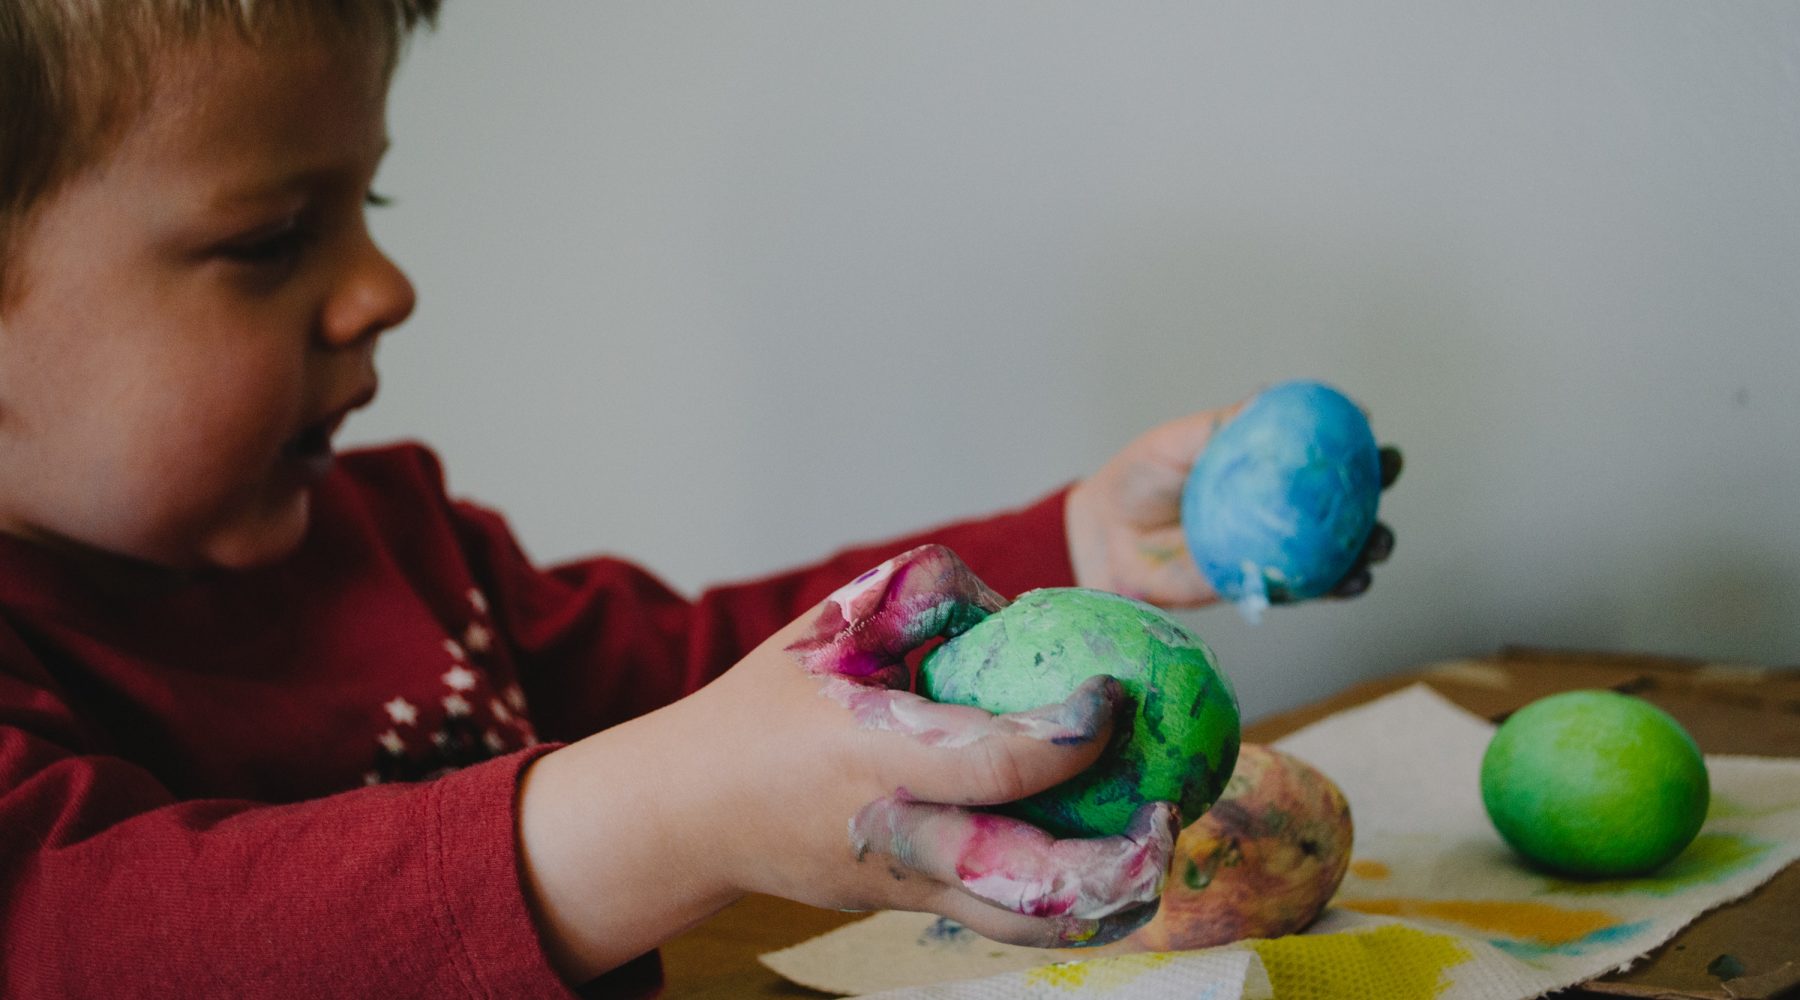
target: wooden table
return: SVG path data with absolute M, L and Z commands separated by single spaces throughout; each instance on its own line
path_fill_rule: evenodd
M 1243 737 L 1250 742 L 1268 743 L 1306 724 L 1421 681 L 1465 708 L 1495 721 L 1540 696 L 1577 688 L 1606 688 L 1634 693 L 1666 709 L 1686 726 L 1705 752 L 1800 757 L 1800 669 L 1768 670 L 1646 656 L 1509 649 L 1488 658 L 1441 663 L 1422 670 L 1363 683 L 1318 702 L 1247 726 Z M 1635 969 L 1558 995 L 1570 998 L 1613 996 L 1732 996 L 1705 967 L 1727 950 L 1744 968 L 1746 981 L 1731 984 L 1739 997 L 1776 996 L 1790 985 L 1800 989 L 1800 864 L 1795 864 L 1747 899 L 1706 914 Z M 663 947 L 668 1000 L 831 996 L 784 981 L 757 961 L 757 955 L 796 944 L 859 918 L 763 896 L 752 895 Z

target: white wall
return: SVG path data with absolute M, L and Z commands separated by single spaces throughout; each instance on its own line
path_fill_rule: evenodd
M 384 349 L 384 400 L 350 427 L 354 441 L 423 437 L 447 457 L 454 489 L 500 507 L 541 560 L 607 550 L 638 559 L 685 589 L 793 565 L 844 544 L 1026 501 L 1090 469 L 1149 424 L 1294 375 L 1325 377 L 1358 397 L 1410 464 L 1383 508 L 1400 548 L 1369 596 L 1344 605 L 1281 610 L 1253 629 L 1226 608 L 1196 614 L 1254 718 L 1375 675 L 1514 642 L 1653 651 L 1776 664 L 1800 662 L 1800 12 L 1793 3 L 1245 4 L 996 0 L 631 2 L 451 0 L 438 32 L 417 42 L 396 84 L 381 236 L 416 278 L 422 307 Z

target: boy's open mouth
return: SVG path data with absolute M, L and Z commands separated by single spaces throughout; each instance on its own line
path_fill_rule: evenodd
M 327 476 L 336 462 L 331 438 L 344 417 L 341 413 L 329 419 L 316 422 L 304 428 L 283 446 L 282 457 L 306 481 L 319 481 Z
M 308 478 L 321 478 L 329 472 L 334 462 L 333 438 L 354 405 L 334 411 L 323 418 L 305 426 L 284 445 L 282 451 L 283 458 L 298 464 Z
M 283 445 L 282 456 L 286 459 L 301 463 L 310 474 L 322 475 L 329 470 L 333 460 L 333 437 L 352 411 L 367 405 L 373 398 L 376 390 L 371 386 L 343 405 L 304 427 Z
M 283 449 L 284 456 L 295 459 L 312 460 L 323 457 L 328 459 L 332 452 L 332 437 L 341 418 L 335 417 L 308 426 L 288 441 Z

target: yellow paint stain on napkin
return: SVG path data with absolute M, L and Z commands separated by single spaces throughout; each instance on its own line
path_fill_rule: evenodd
M 1382 997 L 1391 1000 L 1432 1000 L 1452 984 L 1448 971 L 1471 958 L 1465 946 L 1454 937 L 1401 926 L 1389 926 L 1366 932 L 1292 936 L 1246 942 L 1261 957 L 1278 1000 L 1350 1000 L 1354 998 Z
M 1569 909 L 1544 903 L 1496 900 L 1458 900 L 1403 898 L 1383 898 L 1339 901 L 1336 905 L 1368 914 L 1406 918 L 1419 917 L 1455 923 L 1486 933 L 1499 933 L 1518 940 L 1528 940 L 1551 946 L 1568 944 L 1617 924 L 1621 918 L 1607 911 L 1590 909 Z
M 1026 978 L 1030 984 L 1075 990 L 1089 987 L 1098 988 L 1113 988 L 1127 984 L 1145 973 L 1170 961 L 1175 956 L 1165 952 L 1152 952 L 1057 964 L 1030 970 Z

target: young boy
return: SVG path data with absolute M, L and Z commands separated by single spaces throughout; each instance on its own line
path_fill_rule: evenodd
M 433 457 L 411 446 L 333 457 L 333 431 L 376 393 L 375 344 L 412 310 L 413 288 L 369 238 L 362 210 L 385 146 L 385 90 L 402 40 L 437 0 L 138 0 L 128 4 L 9 0 L 0 16 L 0 598 L 0 995 L 556 996 L 583 982 L 609 994 L 655 989 L 655 946 L 748 892 L 775 893 L 823 907 L 932 909 L 1003 941 L 1090 943 L 1125 934 L 1152 911 L 1179 820 L 1167 803 L 1148 805 L 1123 836 L 1071 842 L 963 807 L 1012 800 L 1074 775 L 1100 753 L 1121 700 L 1116 683 L 1097 679 L 1060 704 L 1008 717 L 931 704 L 909 694 L 904 655 L 932 637 L 954 634 L 1030 586 L 1081 583 L 1187 607 L 1213 598 L 1182 551 L 1175 512 L 1180 482 L 1223 410 L 1152 430 L 1091 478 L 1020 511 L 845 553 L 814 567 L 684 600 L 639 569 L 608 559 L 535 570 L 494 513 L 447 497 Z

